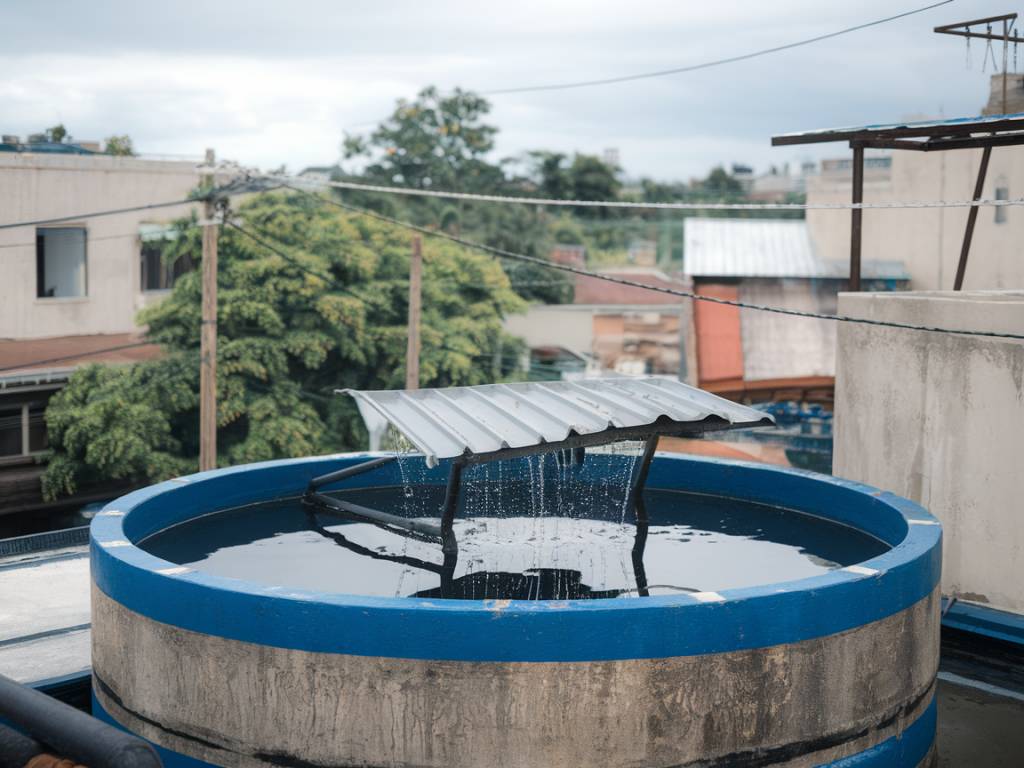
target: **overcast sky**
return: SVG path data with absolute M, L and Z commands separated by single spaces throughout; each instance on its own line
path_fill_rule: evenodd
M 292 170 L 337 160 L 342 132 L 386 115 L 398 97 L 411 97 L 425 84 L 480 90 L 620 75 L 688 65 L 803 39 L 926 5 L 929 0 L 861 0 L 855 4 L 812 0 L 688 0 L 460 2 L 453 1 L 221 0 L 150 2 L 111 0 L 4 0 L 4 41 L 0 55 L 0 132 L 26 135 L 61 121 L 78 140 L 129 133 L 142 153 L 200 155 L 205 147 L 215 147 L 218 156 L 265 168 L 286 164 Z M 509 156 L 534 148 L 597 153 L 615 146 L 628 175 L 685 180 L 721 163 L 744 162 L 759 168 L 844 152 L 841 146 L 771 149 L 772 133 L 897 120 L 913 116 L 978 114 L 987 97 L 989 75 L 981 72 L 984 45 L 972 43 L 973 68 L 967 70 L 963 39 L 931 33 L 936 25 L 1013 11 L 1005 0 L 957 0 L 940 8 L 806 47 L 688 74 L 571 91 L 493 96 L 492 122 L 499 127 L 498 155 Z

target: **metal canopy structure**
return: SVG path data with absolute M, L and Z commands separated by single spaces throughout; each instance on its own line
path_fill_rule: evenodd
M 853 155 L 852 204 L 863 204 L 864 150 L 868 148 L 927 152 L 966 149 L 983 149 L 973 199 L 980 200 L 993 146 L 1024 145 L 1024 113 L 943 120 L 884 124 L 821 130 L 777 135 L 772 138 L 772 146 L 785 146 L 842 141 L 849 142 Z M 859 291 L 861 286 L 861 248 L 863 209 L 855 207 L 851 211 L 850 291 Z M 961 290 L 978 210 L 976 205 L 970 208 L 953 290 Z
M 437 389 L 374 391 L 343 390 L 359 401 L 368 404 L 405 436 L 423 454 L 429 466 L 436 466 L 439 459 L 458 459 L 466 463 L 479 463 L 531 454 L 632 439 L 645 439 L 651 435 L 699 433 L 709 430 L 773 424 L 769 415 L 671 379 L 655 377 L 621 378 L 570 381 L 515 383 Z
M 660 435 L 698 435 L 711 431 L 774 425 L 772 416 L 668 378 L 643 377 L 501 384 L 435 389 L 375 391 L 340 390 L 379 413 L 421 451 L 429 467 L 444 459 L 452 460 L 439 525 L 375 510 L 324 493 L 322 489 L 344 479 L 367 472 L 394 460 L 394 456 L 383 456 L 311 480 L 304 499 L 316 529 L 324 531 L 314 517 L 318 511 L 370 523 L 403 536 L 441 544 L 445 557 L 441 577 L 451 582 L 458 550 L 452 526 L 459 502 L 462 469 L 467 465 L 555 452 L 562 462 L 583 463 L 586 448 L 626 440 L 645 440 L 643 458 L 636 464 L 628 491 L 627 505 L 635 511 L 638 529 L 633 553 L 640 594 L 647 592 L 641 565 L 648 521 L 641 494 Z M 342 545 L 352 548 L 343 536 L 324 533 Z

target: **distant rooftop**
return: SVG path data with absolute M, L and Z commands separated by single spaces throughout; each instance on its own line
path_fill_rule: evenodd
M 675 305 L 679 303 L 678 297 L 641 288 L 613 283 L 597 278 L 578 275 L 575 284 L 574 303 L 586 305 L 653 305 L 668 304 Z M 654 267 L 633 266 L 603 269 L 600 273 L 654 286 L 679 290 L 689 290 L 689 285 L 685 282 L 673 277 Z
M 684 273 L 692 277 L 801 278 L 844 279 L 849 276 L 848 263 L 821 259 L 816 255 L 805 220 L 782 220 L 696 217 L 684 219 Z M 862 275 L 868 279 L 909 279 L 901 261 L 868 260 L 862 265 Z

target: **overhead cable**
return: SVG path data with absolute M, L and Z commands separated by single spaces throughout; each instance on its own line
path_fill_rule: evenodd
M 791 316 L 927 332 L 1024 340 L 1024 334 L 954 329 L 871 319 L 842 315 L 819 313 L 756 304 L 698 294 L 694 292 L 653 285 L 630 279 L 592 271 L 479 243 L 439 230 L 435 230 L 289 186 L 294 191 L 306 194 L 327 204 L 364 216 L 382 221 L 432 237 L 446 240 L 505 259 L 534 264 L 543 268 L 560 271 L 626 286 L 701 301 L 747 309 Z
M 18 370 L 27 370 L 39 366 L 87 357 L 105 353 L 155 345 L 152 341 L 142 341 L 133 343 L 123 344 L 46 359 L 25 362 L 0 368 L 0 373 Z
M 569 207 L 697 211 L 712 210 L 769 211 L 897 209 L 964 208 L 987 206 L 1000 207 L 1024 205 L 1024 198 L 944 201 L 898 201 L 863 203 L 739 203 L 669 202 L 649 202 L 606 200 L 575 200 L 472 193 L 376 185 L 344 181 L 316 181 L 314 185 L 346 190 L 419 197 L 428 197 L 493 203 Z M 284 186 L 307 185 L 309 181 L 300 177 L 271 176 L 267 179 L 279 182 Z
M 482 91 L 482 95 L 502 95 L 520 93 L 564 90 L 605 85 L 668 76 L 706 69 L 751 59 L 811 44 L 893 21 L 930 10 L 952 2 L 952 0 L 943 0 L 935 3 L 898 14 L 853 26 L 836 31 L 789 43 L 743 54 L 686 66 L 635 74 L 596 79 L 549 84 L 501 88 Z
M 186 198 L 186 199 L 149 204 L 116 209 L 43 219 L 0 224 L 0 230 L 24 227 L 63 223 L 86 219 L 171 207 L 202 202 L 200 199 Z

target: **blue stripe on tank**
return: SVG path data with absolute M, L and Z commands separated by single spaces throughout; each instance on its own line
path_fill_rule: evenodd
M 151 619 L 193 631 L 253 643 L 308 651 L 404 658 L 482 661 L 576 661 L 655 658 L 723 652 L 791 643 L 841 632 L 902 611 L 929 595 L 939 582 L 941 567 L 941 526 L 917 504 L 863 485 L 797 470 L 710 459 L 659 455 L 652 466 L 648 486 L 720 495 L 786 507 L 857 527 L 889 543 L 894 548 L 864 563 L 867 574 L 840 570 L 800 580 L 721 592 L 722 602 L 702 602 L 687 594 L 616 600 L 542 601 L 476 601 L 370 597 L 266 586 L 196 571 L 168 574 L 157 573 L 175 567 L 130 543 L 174 523 L 219 509 L 301 493 L 311 477 L 369 458 L 369 453 L 336 457 L 277 461 L 203 473 L 149 487 L 112 502 L 93 521 L 91 531 L 92 578 L 110 598 Z M 386 471 L 358 477 L 358 485 L 396 482 Z M 427 479 L 443 482 L 443 466 Z

